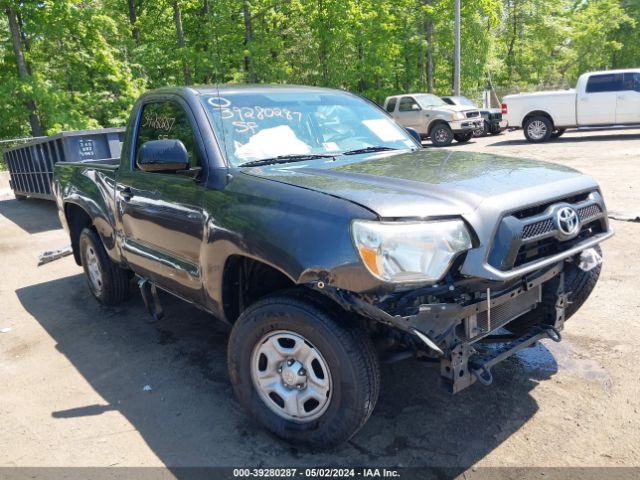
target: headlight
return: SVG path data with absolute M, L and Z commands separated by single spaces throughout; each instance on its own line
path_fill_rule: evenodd
M 454 119 L 458 120 L 462 120 L 466 119 L 466 114 L 463 112 L 455 112 L 454 117 Z
M 464 223 L 460 220 L 452 220 L 425 222 L 382 222 L 357 220 L 352 223 L 352 234 L 355 245 L 363 262 L 371 274 L 383 281 L 395 283 L 418 282 L 436 282 L 442 278 L 456 255 L 472 247 L 470 235 Z

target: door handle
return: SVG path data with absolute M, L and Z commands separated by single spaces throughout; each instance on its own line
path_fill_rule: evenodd
M 130 187 L 126 187 L 121 190 L 120 194 L 123 199 L 123 200 L 128 201 L 134 196 Z
M 624 95 L 619 95 L 618 98 L 619 100 L 623 100 L 627 97 Z

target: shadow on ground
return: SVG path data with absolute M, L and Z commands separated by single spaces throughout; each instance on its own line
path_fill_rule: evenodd
M 576 136 L 570 135 L 548 140 L 546 143 L 552 143 L 565 144 L 589 142 L 600 141 L 598 142 L 630 141 L 640 139 L 640 134 L 626 134 L 621 132 L 619 133 L 610 133 L 595 135 Z M 531 144 L 523 136 L 521 139 L 515 140 L 507 140 L 489 144 L 486 146 L 493 147 L 506 146 L 527 145 Z M 583 132 L 576 131 L 571 133 L 588 133 L 587 131 Z
M 40 233 L 46 231 L 60 229 L 61 225 L 58 216 L 55 202 L 38 199 L 29 199 L 19 201 L 15 199 L 0 200 L 0 215 L 5 217 L 26 232 L 30 234 Z
M 169 467 L 237 465 L 258 467 L 282 465 L 293 466 L 425 466 L 451 467 L 460 473 L 486 456 L 534 415 L 538 407 L 530 392 L 537 382 L 554 374 L 557 367 L 551 354 L 543 346 L 538 358 L 545 368 L 531 369 L 516 357 L 494 368 L 495 383 L 490 388 L 476 385 L 453 397 L 438 387 L 438 373 L 432 366 L 410 360 L 383 367 L 380 400 L 369 422 L 349 443 L 329 452 L 308 452 L 283 443 L 265 432 L 241 411 L 233 398 L 226 370 L 226 349 L 228 328 L 190 305 L 163 294 L 166 319 L 151 324 L 137 296 L 117 308 L 104 309 L 90 297 L 83 278 L 80 274 L 19 289 L 17 294 L 22 304 L 57 343 L 57 348 L 105 401 L 98 405 L 77 405 L 70 396 L 68 407 L 50 414 L 63 423 L 66 418 L 97 415 L 116 409 L 135 427 L 159 459 Z

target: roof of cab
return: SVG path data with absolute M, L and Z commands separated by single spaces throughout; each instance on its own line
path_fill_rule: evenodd
M 228 93 L 233 92 L 260 93 L 264 93 L 276 91 L 285 91 L 293 93 L 297 92 L 302 93 L 339 93 L 352 94 L 343 90 L 320 87 L 293 85 L 281 85 L 239 84 L 221 84 L 219 85 L 209 85 L 181 87 L 166 87 L 153 90 L 147 93 L 180 93 L 189 92 L 196 95 L 218 94 L 220 92 L 224 92 Z

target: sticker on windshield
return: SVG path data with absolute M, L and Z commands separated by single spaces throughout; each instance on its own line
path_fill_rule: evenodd
M 397 141 L 406 139 L 406 135 L 394 124 L 390 121 L 386 119 L 376 119 L 372 120 L 364 120 L 361 122 L 381 140 L 385 142 Z

